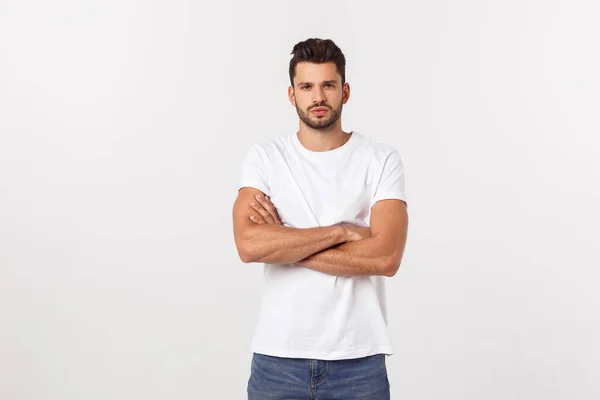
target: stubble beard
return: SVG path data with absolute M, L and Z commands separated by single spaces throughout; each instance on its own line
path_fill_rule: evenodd
M 342 102 L 338 108 L 334 109 L 329 106 L 325 104 L 319 104 L 313 105 L 305 112 L 296 105 L 297 114 L 302 121 L 311 129 L 319 131 L 326 132 L 332 129 L 337 121 L 340 117 L 342 112 L 343 104 Z M 319 107 L 325 107 L 330 110 L 328 118 L 322 117 L 317 117 L 311 118 L 310 114 L 310 110 Z

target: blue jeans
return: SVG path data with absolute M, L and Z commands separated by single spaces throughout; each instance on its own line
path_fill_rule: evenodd
M 341 360 L 324 360 L 293 358 L 285 358 L 253 353 L 251 365 L 251 372 L 247 388 L 248 400 L 332 400 L 336 399 L 351 400 L 390 400 L 390 386 L 387 374 L 384 354 L 377 354 L 361 358 Z

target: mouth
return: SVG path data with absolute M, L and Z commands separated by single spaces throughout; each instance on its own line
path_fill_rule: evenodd
M 327 108 L 319 107 L 320 108 L 315 108 L 311 110 L 312 113 L 318 116 L 322 115 L 329 111 Z

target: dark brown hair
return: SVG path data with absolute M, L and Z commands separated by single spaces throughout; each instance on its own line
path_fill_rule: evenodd
M 298 43 L 294 47 L 291 54 L 293 55 L 289 65 L 289 73 L 291 86 L 294 87 L 293 77 L 295 76 L 295 70 L 298 63 L 301 62 L 321 63 L 334 62 L 338 72 L 341 76 L 342 82 L 342 86 L 345 82 L 345 72 L 346 60 L 344 55 L 341 50 L 333 41 L 329 39 L 310 38 L 306 40 Z

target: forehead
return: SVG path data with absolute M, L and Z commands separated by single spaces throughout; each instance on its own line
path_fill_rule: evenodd
M 320 63 L 301 62 L 297 64 L 294 78 L 294 82 L 317 82 L 329 80 L 333 80 L 341 82 L 341 77 L 337 70 L 336 66 L 334 62 Z

